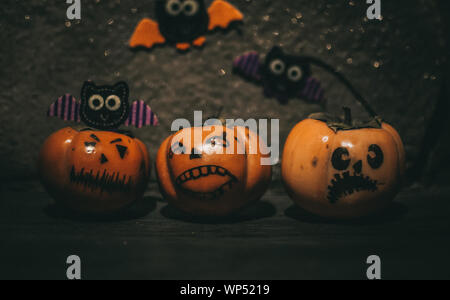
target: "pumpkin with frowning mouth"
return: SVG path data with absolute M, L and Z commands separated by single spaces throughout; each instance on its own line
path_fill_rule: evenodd
M 308 211 L 323 217 L 344 218 L 361 217 L 378 211 L 387 206 L 399 190 L 405 170 L 405 155 L 403 143 L 398 133 L 393 127 L 379 119 L 374 119 L 370 122 L 365 124 L 352 121 L 350 111 L 346 108 L 346 120 L 342 122 L 323 114 L 316 114 L 301 122 L 292 130 L 286 142 L 283 154 L 282 167 L 282 178 L 289 195 L 300 206 Z
M 221 126 L 206 126 L 200 127 L 186 128 L 167 138 L 162 144 L 158 152 L 156 163 L 156 168 L 161 192 L 172 205 L 188 213 L 199 216 L 224 216 L 236 211 L 247 204 L 259 199 L 265 192 L 271 179 L 271 166 L 261 165 L 261 158 L 265 156 L 261 154 L 258 136 L 246 128 L 241 127 L 229 128 Z M 251 141 L 257 141 L 257 150 L 254 155 L 249 150 Z
M 85 130 L 79 131 L 69 127 L 60 130 L 50 136 L 45 142 L 40 152 L 38 167 L 41 180 L 49 193 L 57 202 L 72 210 L 83 213 L 112 213 L 120 210 L 141 199 L 145 191 L 150 175 L 150 162 L 146 146 L 138 139 L 119 133 L 108 131 Z

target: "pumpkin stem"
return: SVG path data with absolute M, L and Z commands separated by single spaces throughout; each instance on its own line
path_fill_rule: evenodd
M 347 107 L 343 107 L 343 108 L 345 115 L 344 123 L 349 126 L 352 126 L 353 125 L 352 114 L 351 109 Z

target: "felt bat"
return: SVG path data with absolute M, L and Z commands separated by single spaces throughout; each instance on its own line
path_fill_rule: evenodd
M 324 93 L 320 81 L 312 77 L 311 63 L 309 58 L 301 56 L 288 55 L 284 53 L 282 49 L 278 47 L 274 47 L 266 56 L 265 60 L 261 60 L 258 52 L 250 52 L 236 58 L 233 63 L 233 71 L 238 74 L 247 79 L 263 86 L 265 96 L 271 98 L 277 98 L 280 102 L 285 103 L 292 98 L 300 98 L 321 103 L 324 99 Z
M 111 130 L 116 129 L 122 125 L 129 126 L 134 126 L 137 128 L 141 128 L 145 126 L 158 126 L 158 118 L 149 106 L 143 100 L 135 101 L 130 106 L 128 100 L 129 90 L 128 85 L 124 82 L 120 82 L 112 86 L 97 86 L 91 82 L 85 82 L 82 88 L 81 95 L 81 102 L 77 101 L 74 97 L 68 94 L 58 98 L 55 102 L 50 105 L 47 115 L 50 117 L 57 117 L 66 121 L 82 122 L 90 127 L 102 130 Z
M 243 14 L 231 4 L 223 0 L 215 0 L 208 9 L 203 0 L 156 0 L 155 9 L 156 21 L 146 18 L 140 21 L 135 30 L 129 42 L 131 48 L 143 47 L 151 49 L 156 45 L 165 43 L 174 44 L 178 50 L 185 51 L 191 48 L 191 46 L 199 47 L 203 46 L 206 41 L 205 35 L 209 32 L 217 28 L 227 29 L 231 23 L 238 22 L 243 20 Z

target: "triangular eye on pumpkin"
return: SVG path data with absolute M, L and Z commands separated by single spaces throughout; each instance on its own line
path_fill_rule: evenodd
M 121 159 L 123 159 L 125 156 L 127 152 L 128 148 L 125 146 L 120 145 L 116 145 L 116 147 Z
M 143 197 L 150 175 L 150 162 L 146 146 L 139 140 L 115 132 L 86 130 L 78 131 L 71 128 L 65 128 L 51 135 L 45 142 L 41 150 L 39 158 L 39 172 L 41 180 L 49 193 L 58 203 L 71 210 L 83 213 L 96 214 L 107 214 L 116 212 L 121 210 Z

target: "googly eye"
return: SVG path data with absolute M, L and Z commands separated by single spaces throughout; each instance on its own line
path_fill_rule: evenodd
M 275 74 L 276 75 L 280 75 L 284 73 L 285 69 L 285 64 L 282 60 L 278 59 L 274 60 L 270 63 L 270 68 L 271 72 Z
M 303 76 L 303 74 L 302 69 L 298 66 L 293 66 L 288 69 L 288 74 L 287 72 L 288 79 L 294 82 L 297 82 L 301 80 Z
M 197 2 L 193 0 L 188 0 L 184 2 L 183 7 L 184 14 L 188 16 L 192 16 L 196 14 L 198 12 L 199 8 L 199 6 Z
M 166 9 L 167 13 L 173 16 L 175 16 L 179 15 L 183 8 L 183 7 L 180 1 L 178 0 L 169 0 L 166 5 Z
M 119 97 L 115 95 L 111 95 L 106 99 L 106 103 L 105 104 L 108 110 L 113 111 L 117 111 L 121 106 L 121 101 Z
M 103 108 L 104 104 L 104 100 L 102 96 L 98 95 L 94 95 L 89 98 L 88 103 L 89 106 L 92 110 L 97 111 Z

